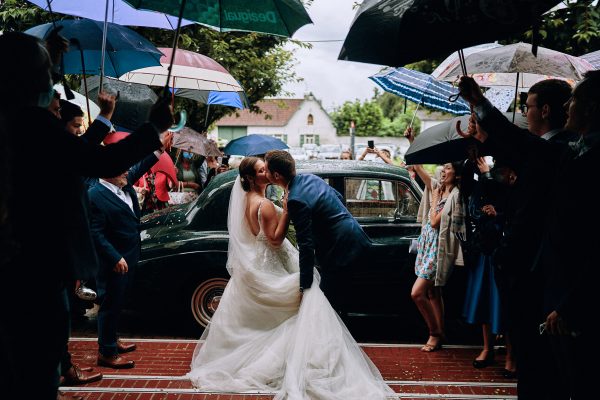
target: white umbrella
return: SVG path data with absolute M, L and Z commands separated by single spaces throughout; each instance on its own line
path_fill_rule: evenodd
M 517 43 L 493 48 L 465 55 L 465 65 L 468 74 L 471 74 L 481 87 L 496 87 L 500 86 L 513 87 L 517 86 L 524 91 L 528 90 L 532 85 L 542 80 L 553 78 L 565 80 L 572 84 L 576 81 L 581 80 L 585 72 L 594 68 L 590 63 L 580 58 L 539 46 L 537 57 L 531 53 L 531 44 Z M 460 66 L 454 66 L 438 73 L 437 80 L 454 81 L 462 74 Z
M 183 89 L 188 89 L 204 91 L 235 92 L 242 92 L 242 88 L 235 78 L 223 67 L 211 58 L 201 54 L 185 50 L 177 49 L 174 64 L 168 84 L 170 88 Z M 165 55 L 160 59 L 161 66 L 142 68 L 127 73 L 118 78 L 122 81 L 137 83 L 153 86 L 165 86 L 167 81 L 169 62 L 173 49 L 165 48 L 158 48 Z

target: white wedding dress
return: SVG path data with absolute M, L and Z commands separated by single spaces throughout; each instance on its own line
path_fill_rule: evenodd
M 301 296 L 299 292 L 299 261 L 297 249 L 286 239 L 278 249 L 269 244 L 261 227 L 258 236 L 252 235 L 244 217 L 246 197 L 237 178 L 232 191 L 228 222 L 230 240 L 227 266 L 231 277 L 209 326 L 201 337 L 205 340 L 197 345 L 191 364 L 191 371 L 186 375 L 196 387 L 206 390 L 223 391 L 260 391 L 277 392 L 275 399 L 298 400 L 334 400 L 339 399 L 374 400 L 396 398 L 393 391 L 386 385 L 380 373 L 353 338 L 318 286 L 320 279 L 315 269 L 314 285 Z M 260 225 L 261 219 L 259 206 L 258 216 Z

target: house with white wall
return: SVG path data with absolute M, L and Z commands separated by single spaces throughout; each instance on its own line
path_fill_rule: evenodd
M 291 147 L 299 147 L 306 143 L 325 144 L 338 144 L 335 128 L 328 113 L 324 110 L 319 101 L 310 93 L 302 99 L 276 98 L 263 100 L 255 104 L 263 111 L 259 113 L 253 113 L 246 109 L 239 111 L 222 118 L 215 123 L 215 128 L 208 133 L 210 137 L 229 140 L 252 134 L 260 134 L 274 136 L 284 141 Z

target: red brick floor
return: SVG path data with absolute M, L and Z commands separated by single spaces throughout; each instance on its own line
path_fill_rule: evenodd
M 479 348 L 464 346 L 446 346 L 436 353 L 422 353 L 416 345 L 374 345 L 364 344 L 363 348 L 381 372 L 387 382 L 402 399 L 516 399 L 516 382 L 502 378 L 503 357 L 499 357 L 494 366 L 478 370 L 471 367 L 472 359 L 478 354 Z M 97 367 L 106 376 L 101 381 L 78 387 L 62 387 L 63 391 L 82 395 L 89 400 L 272 400 L 273 393 L 224 393 L 204 392 L 194 389 L 189 382 L 182 377 L 187 372 L 196 342 L 188 340 L 169 340 L 133 339 L 139 348 L 126 356 L 136 361 L 136 368 L 127 370 L 119 370 Z M 82 338 L 71 340 L 69 347 L 74 361 L 83 366 L 95 366 L 97 347 L 95 339 Z

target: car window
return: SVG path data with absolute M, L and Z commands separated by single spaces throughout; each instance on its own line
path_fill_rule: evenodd
M 347 178 L 345 182 L 346 204 L 349 211 L 357 218 L 380 218 L 388 220 L 393 219 L 408 219 L 412 220 L 416 219 L 418 212 L 419 202 L 406 183 L 396 181 L 373 179 Z
M 405 183 L 401 182 L 397 182 L 397 188 L 398 208 L 395 217 L 398 218 L 405 218 L 416 219 L 418 214 L 419 202 L 413 193 L 410 189 Z

